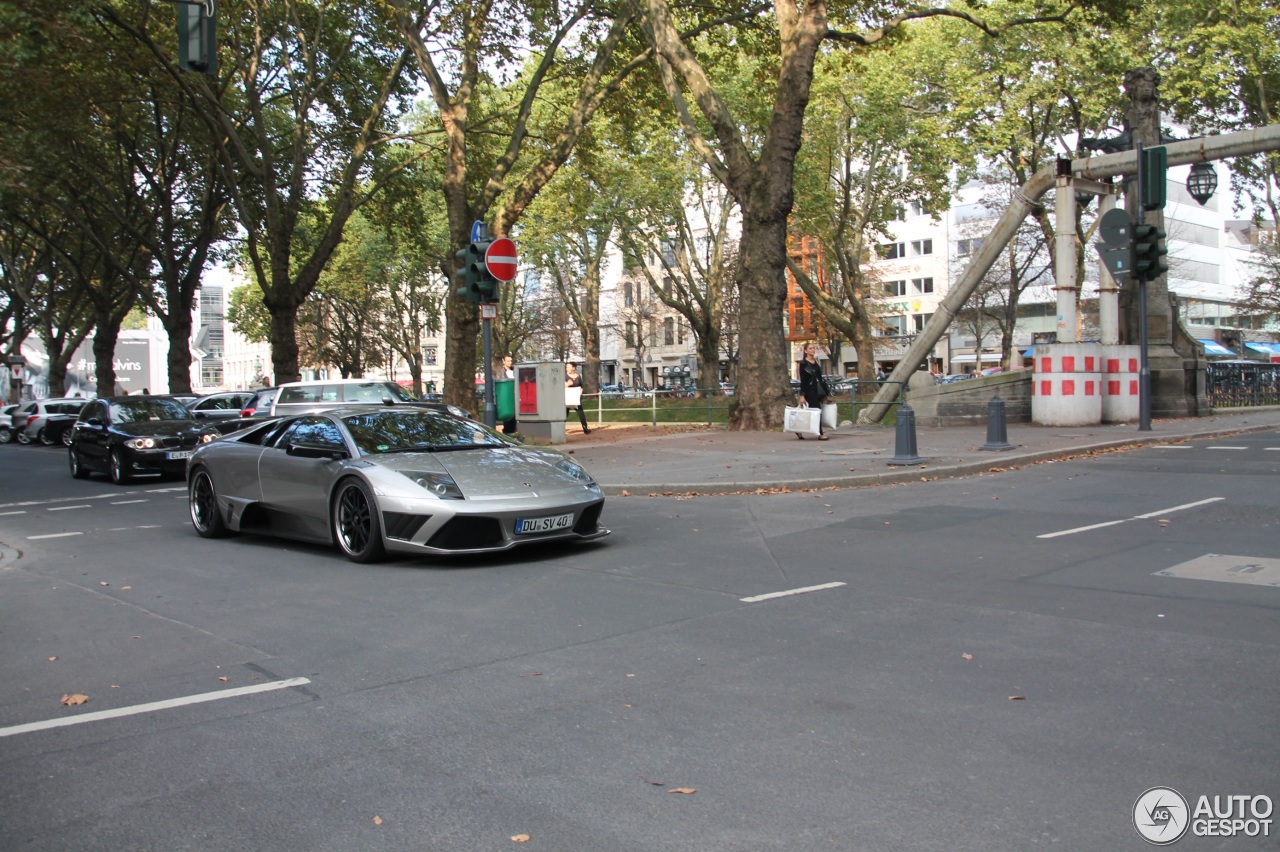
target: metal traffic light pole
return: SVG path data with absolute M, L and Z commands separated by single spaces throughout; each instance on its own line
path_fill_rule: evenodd
M 1139 380 L 1139 431 L 1151 431 L 1151 376 L 1148 357 L 1148 326 L 1147 281 L 1146 275 L 1139 273 L 1136 268 L 1137 264 L 1135 259 L 1133 275 L 1138 285 L 1140 365 Z M 1136 215 L 1136 225 L 1145 225 L 1145 207 L 1142 196 L 1144 162 L 1143 145 L 1139 140 L 1135 146 L 1137 157 L 1134 186 L 1139 196 Z

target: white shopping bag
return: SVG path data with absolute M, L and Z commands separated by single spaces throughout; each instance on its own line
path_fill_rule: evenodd
M 824 402 L 822 405 L 822 423 L 825 428 L 835 429 L 838 425 L 838 411 L 836 403 L 830 402 Z
M 581 404 L 582 392 L 582 387 L 565 387 L 565 403 L 567 408 L 575 408 Z
M 819 420 L 821 413 L 818 408 L 798 407 L 787 406 L 784 410 L 784 420 L 783 429 L 787 432 L 793 432 L 803 435 L 817 437 L 819 433 Z

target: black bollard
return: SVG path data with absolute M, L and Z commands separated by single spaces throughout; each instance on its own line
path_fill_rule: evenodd
M 1013 445 L 1008 442 L 1006 420 L 1005 404 L 998 393 L 988 403 L 988 414 L 987 443 L 978 449 L 985 451 L 1003 451 L 1013 449 Z
M 908 404 L 904 402 L 899 409 L 897 415 L 895 434 L 895 456 L 886 463 L 892 465 L 914 465 L 922 463 L 924 459 L 917 454 L 917 445 L 914 412 Z

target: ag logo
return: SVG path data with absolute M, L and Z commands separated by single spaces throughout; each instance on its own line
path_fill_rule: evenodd
M 1155 845 L 1169 845 L 1180 839 L 1186 832 L 1189 825 L 1189 810 L 1185 798 L 1174 789 L 1166 787 L 1153 787 L 1144 792 L 1135 803 L 1133 811 L 1133 822 L 1136 830 L 1143 839 Z

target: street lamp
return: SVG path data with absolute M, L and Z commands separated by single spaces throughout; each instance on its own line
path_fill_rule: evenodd
M 1202 207 L 1216 192 L 1218 182 L 1215 170 L 1211 164 L 1206 162 L 1202 162 L 1192 165 L 1186 184 L 1188 192 Z

